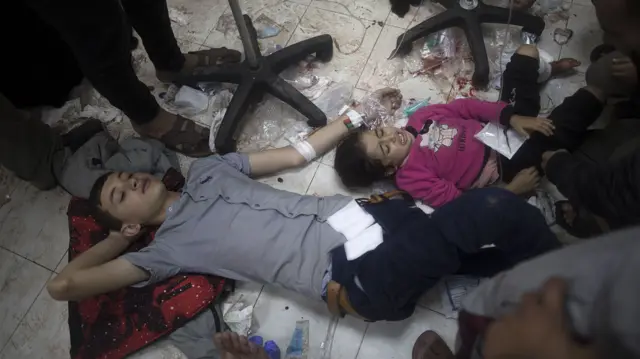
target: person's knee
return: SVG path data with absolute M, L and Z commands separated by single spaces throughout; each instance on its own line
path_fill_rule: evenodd
M 538 59 L 539 57 L 539 53 L 538 49 L 535 45 L 531 45 L 525 44 L 526 45 L 521 45 L 516 51 L 518 54 Z

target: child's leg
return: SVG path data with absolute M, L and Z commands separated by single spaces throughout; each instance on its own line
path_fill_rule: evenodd
M 553 110 L 549 117 L 555 125 L 554 135 L 547 137 L 540 133 L 534 132 L 530 137 L 510 160 L 502 158 L 503 179 L 508 182 L 521 170 L 535 165 L 542 174 L 541 163 L 541 157 L 543 152 L 560 149 L 575 150 L 582 144 L 588 128 L 600 115 L 604 106 L 604 99 L 599 90 L 587 86 L 564 100 L 564 102 Z
M 469 191 L 453 201 L 437 209 L 431 216 L 447 241 L 454 244 L 461 252 L 468 254 L 478 253 L 484 245 L 494 244 L 505 256 L 511 265 L 560 247 L 560 243 L 548 227 L 539 210 L 511 192 L 500 188 L 484 188 Z
M 537 116 L 540 110 L 540 101 L 539 86 L 537 82 L 538 77 L 539 59 L 538 49 L 532 45 L 522 45 L 516 51 L 507 65 L 502 77 L 502 94 L 500 100 L 507 103 L 514 108 L 514 113 L 519 115 L 528 116 Z

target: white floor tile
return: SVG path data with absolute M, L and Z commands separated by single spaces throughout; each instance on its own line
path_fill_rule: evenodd
M 259 326 L 257 334 L 261 335 L 267 340 L 274 340 L 279 346 L 282 352 L 285 353 L 297 320 L 309 320 L 309 330 L 310 358 L 319 358 L 320 346 L 326 335 L 327 329 L 331 318 L 325 303 L 318 298 L 317 300 L 306 298 L 291 292 L 273 287 L 266 286 L 256 305 L 254 313 Z M 348 317 L 340 320 L 333 341 L 332 359 L 355 359 L 360 344 L 367 324 L 362 321 Z
M 69 359 L 70 337 L 68 326 L 68 303 L 56 301 L 50 297 L 47 291 L 43 290 L 20 324 L 2 353 L 1 359 L 27 358 L 34 359 Z
M 567 27 L 573 30 L 574 34 L 567 44 L 563 46 L 561 53 L 561 57 L 572 57 L 582 62 L 582 64 L 578 69 L 582 72 L 586 71 L 590 63 L 589 59 L 591 51 L 598 45 L 602 44 L 602 39 L 603 33 L 599 26 L 596 16 L 594 7 L 591 5 L 579 5 L 574 3 L 571 9 Z
M 252 282 L 246 282 L 236 281 L 235 291 L 231 294 L 229 296 L 226 300 L 227 303 L 242 303 L 253 306 L 257 301 L 263 289 L 263 285 Z
M 36 299 L 48 279 L 51 275 L 51 272 L 21 257 L 0 248 L 0 349 L 4 347 L 7 342 L 29 308 Z M 12 359 L 18 357 L 7 357 Z
M 390 11 L 389 0 L 315 0 L 310 4 L 313 7 L 336 12 L 345 15 L 349 15 L 361 19 L 384 22 L 388 16 Z
M 342 183 L 335 170 L 330 166 L 323 164 L 319 164 L 319 166 L 315 176 L 306 194 L 318 196 L 328 196 L 337 194 L 341 194 L 354 197 L 355 198 L 369 197 L 371 193 L 371 189 L 348 190 Z
M 577 90 L 586 85 L 584 73 L 579 72 L 566 77 L 561 77 L 549 80 L 541 89 L 541 113 L 547 115 L 556 107 L 561 104 L 566 97 L 574 94 Z
M 554 34 L 557 29 L 566 29 L 568 21 L 560 18 L 554 17 L 545 17 L 545 28 L 541 36 L 537 45 L 541 49 L 542 49 L 551 55 L 556 60 L 560 58 L 561 51 L 562 45 L 558 44 L 554 39 Z
M 269 24 L 272 26 L 277 26 L 280 30 L 279 34 L 274 37 L 258 40 L 263 54 L 270 49 L 277 45 L 284 47 L 289 41 L 300 20 L 308 7 L 293 1 L 265 0 L 259 1 L 241 1 L 241 6 L 244 13 L 250 16 L 255 27 L 259 29 L 262 24 Z M 205 41 L 205 45 L 212 47 L 220 47 L 224 46 L 242 51 L 242 44 L 240 40 L 238 31 L 231 11 L 228 9 L 221 15 L 217 24 L 212 30 Z
M 0 166 L 0 223 L 2 223 L 5 217 L 9 212 L 10 207 L 9 204 L 12 199 L 12 194 L 16 187 L 20 181 L 13 173 L 4 168 L 5 167 Z
M 411 352 L 414 343 L 418 336 L 427 330 L 433 330 L 440 334 L 451 349 L 454 347 L 455 339 L 457 332 L 457 323 L 455 320 L 447 319 L 441 315 L 429 310 L 421 308 L 417 308 L 413 316 L 405 321 L 397 322 L 378 322 L 369 324 L 367 332 L 357 357 L 359 359 L 381 358 L 388 359 L 411 359 Z
M 169 0 L 168 3 L 173 30 L 176 38 L 187 40 L 199 44 L 203 44 L 208 35 L 215 26 L 219 18 L 225 11 L 228 7 L 228 2 L 225 0 Z
M 369 56 L 382 29 L 377 23 L 373 24 L 369 21 L 359 19 L 325 10 L 309 7 L 306 13 L 294 33 L 290 43 L 295 43 L 318 35 L 329 34 L 334 38 L 334 54 L 332 59 L 329 63 L 320 65 L 314 73 L 319 76 L 328 76 L 336 82 L 346 82 L 355 84 L 360 76 Z
M 41 191 L 23 181 L 13 193 L 13 200 L 8 204 L 10 211 L 0 226 L 0 246 L 1 246 L 38 263 L 53 271 L 68 248 L 69 235 L 66 211 L 70 196 L 60 188 L 48 191 Z
M 54 272 L 59 273 L 60 273 L 68 263 L 68 250 L 62 257 L 59 262 L 54 271 Z
M 404 30 L 393 26 L 385 25 L 366 64 L 356 87 L 366 91 L 374 91 L 383 87 L 392 87 L 403 81 L 411 76 L 405 65 L 404 58 L 398 57 L 388 60 L 395 48 L 397 35 L 398 37 Z
M 187 357 L 178 349 L 164 340 L 160 340 L 160 341 L 147 347 L 132 355 L 127 358 L 129 359 L 187 359 Z

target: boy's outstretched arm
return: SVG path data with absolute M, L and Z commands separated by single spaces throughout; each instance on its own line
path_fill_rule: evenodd
M 131 240 L 126 238 L 121 233 L 111 232 L 108 237 L 74 259 L 53 279 L 47 285 L 47 289 L 52 298 L 57 300 L 74 301 L 119 289 L 148 279 L 149 275 L 143 270 L 124 259 L 115 259 L 131 244 Z
M 257 177 L 272 174 L 287 169 L 304 165 L 309 159 L 304 157 L 293 145 L 281 148 L 267 150 L 248 154 L 251 168 L 251 177 Z M 350 117 L 348 111 L 347 114 L 339 117 L 325 126 L 317 130 L 305 140 L 311 146 L 316 157 L 322 156 L 331 149 L 335 147 L 350 131 L 355 129 L 362 123 L 356 123 L 355 126 L 348 123 L 354 123 L 353 114 Z M 398 89 L 385 88 L 377 91 L 370 95 L 381 106 L 394 111 L 400 106 L 402 97 Z M 353 110 L 363 117 L 363 121 L 371 120 L 370 117 L 378 113 L 380 109 L 369 114 L 366 108 Z
M 251 166 L 251 177 L 257 177 L 272 174 L 287 169 L 297 167 L 304 165 L 307 161 L 303 155 L 291 145 L 282 148 L 272 149 L 259 152 L 249 153 L 249 159 Z M 340 140 L 348 134 L 350 130 L 345 124 L 345 120 L 349 120 L 347 116 L 340 116 L 335 120 L 311 134 L 306 140 L 313 148 L 317 158 L 323 155 L 338 144 Z

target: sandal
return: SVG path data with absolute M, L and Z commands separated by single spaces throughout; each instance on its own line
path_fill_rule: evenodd
M 213 154 L 209 147 L 209 138 L 210 130 L 204 127 L 197 125 L 193 121 L 178 115 L 171 130 L 170 130 L 158 139 L 167 147 L 173 151 L 178 152 L 190 157 L 205 157 Z
M 417 338 L 412 351 L 412 359 L 455 359 L 454 355 L 442 338 L 434 331 L 428 330 L 423 333 Z
M 170 83 L 174 81 L 179 76 L 192 74 L 194 70 L 200 67 L 217 66 L 226 63 L 236 63 L 240 62 L 242 56 L 240 52 L 236 50 L 228 49 L 224 47 L 220 48 L 214 48 L 189 52 L 187 54 L 196 55 L 197 59 L 195 67 L 189 68 L 185 68 L 178 72 L 166 71 L 156 71 L 157 78 L 163 82 Z

